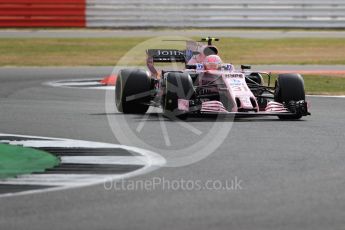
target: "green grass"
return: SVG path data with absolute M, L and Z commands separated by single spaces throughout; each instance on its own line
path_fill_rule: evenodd
M 327 95 L 345 95 L 345 77 L 334 76 L 318 75 L 303 75 L 305 86 L 306 93 L 312 95 L 320 95 L 318 94 Z M 274 83 L 276 79 L 277 75 L 273 75 L 271 79 L 271 86 L 274 86 Z M 265 76 L 265 81 L 267 84 L 267 79 Z
M 145 50 L 149 48 L 172 48 L 183 49 L 186 43 L 182 42 L 172 42 L 162 41 L 162 38 L 153 39 L 147 38 L 93 38 L 61 39 L 49 38 L 39 39 L 36 38 L 32 39 L 0 39 L 0 66 L 112 66 L 119 65 L 123 66 L 132 65 L 144 65 L 146 56 Z M 300 38 L 278 39 L 253 39 L 231 38 L 223 38 L 217 44 L 223 61 L 232 63 L 236 65 L 243 64 L 250 64 L 254 65 L 263 64 L 293 64 L 297 65 L 314 64 L 345 64 L 345 39 L 341 38 Z M 306 89 L 309 94 L 345 94 L 345 78 L 337 76 L 312 76 L 304 76 Z
M 0 144 L 0 179 L 17 176 L 17 175 L 33 173 L 34 172 L 43 172 L 45 169 L 55 167 L 59 162 L 58 158 L 46 152 L 30 148 L 26 148 L 18 146 L 14 146 L 5 144 Z
M 163 42 L 159 39 L 148 40 L 151 38 L 89 38 L 67 39 L 44 38 L 40 39 L 35 38 L 29 39 L 0 39 L 0 66 L 102 66 L 115 65 L 120 61 L 121 64 L 132 65 L 143 65 L 145 62 L 145 50 L 148 48 L 176 48 L 183 49 L 185 43 L 181 42 Z M 345 64 L 345 39 L 341 38 L 317 38 L 259 39 L 223 38 L 220 42 L 216 44 L 221 52 L 220 55 L 225 62 L 230 62 L 234 64 L 299 64 Z M 137 44 L 142 44 L 135 49 L 133 49 Z
M 314 75 L 307 75 L 305 76 L 304 76 L 306 92 L 309 94 L 322 94 L 341 95 L 345 95 L 345 78 L 343 77 L 326 76 Z

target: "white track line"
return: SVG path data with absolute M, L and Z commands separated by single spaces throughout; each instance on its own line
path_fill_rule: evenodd
M 72 188 L 78 186 L 86 186 L 92 184 L 106 181 L 110 175 L 106 174 L 36 174 L 31 175 L 26 175 L 20 176 L 16 178 L 3 180 L 0 184 L 11 185 L 31 185 L 54 186 L 61 186 L 67 188 Z M 122 175 L 117 175 L 118 179 Z
M 107 90 L 114 90 L 115 88 L 115 86 L 101 86 L 103 84 L 99 83 L 100 86 L 99 87 L 87 87 L 87 85 L 89 85 L 97 83 L 94 79 L 89 82 L 78 82 L 76 81 L 81 81 L 80 79 L 76 80 L 71 80 L 67 82 L 66 81 L 62 81 L 62 83 L 58 81 L 48 82 L 44 83 L 44 85 L 48 85 L 54 87 L 72 88 L 76 88 L 75 85 L 80 87 L 76 87 L 80 89 L 88 89 Z M 345 95 L 334 95 L 336 96 L 328 95 L 308 95 L 306 96 L 312 97 L 316 97 L 335 98 L 345 98 Z M 87 80 L 89 79 L 85 79 L 83 81 Z
M 79 82 L 82 81 L 87 81 L 88 79 L 81 80 L 79 79 L 80 80 L 75 79 L 77 80 L 61 81 L 53 81 L 44 83 L 42 84 L 47 85 L 53 87 L 69 88 L 84 89 L 104 90 L 114 90 L 115 88 L 115 86 L 107 86 L 103 84 L 102 84 L 94 79 L 89 81 L 90 82 Z M 89 86 L 92 85 L 97 85 L 97 87 L 93 86 Z M 99 82 L 101 80 L 100 78 Z
M 305 96 L 310 97 L 325 98 L 345 98 L 345 95 L 337 95 L 339 96 L 335 95 L 307 95 Z
M 64 156 L 62 157 L 61 158 L 61 163 L 90 164 L 103 164 L 107 165 L 107 164 L 111 165 L 115 164 L 120 165 L 145 165 L 146 159 L 145 157 L 135 156 L 128 157 L 126 156 L 101 156 L 103 157 L 97 156 Z
M 58 191 L 63 189 L 67 189 L 79 187 L 89 186 L 111 181 L 123 179 L 147 173 L 165 165 L 166 160 L 156 153 L 146 150 L 134 147 L 126 146 L 122 145 L 87 141 L 66 139 L 42 137 L 38 136 L 31 136 L 11 134 L 0 134 L 0 138 L 6 136 L 29 138 L 40 138 L 45 140 L 2 141 L 2 143 L 8 143 L 14 145 L 21 145 L 25 147 L 41 148 L 42 147 L 93 148 L 115 148 L 122 149 L 134 153 L 141 156 L 130 156 L 126 157 L 122 156 L 65 156 L 61 157 L 63 163 L 91 164 L 128 165 L 143 165 L 143 167 L 134 171 L 122 174 L 96 174 L 72 174 L 56 174 L 52 173 L 48 174 L 41 174 L 23 175 L 13 178 L 0 180 L 0 184 L 5 185 L 34 185 L 57 186 L 58 187 L 14 193 L 0 195 L 0 198 L 16 195 L 24 195 L 52 191 Z

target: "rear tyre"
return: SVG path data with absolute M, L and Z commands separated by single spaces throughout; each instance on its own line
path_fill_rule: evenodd
M 116 82 L 115 97 L 116 106 L 119 112 L 122 112 L 126 114 L 145 114 L 149 107 L 148 103 L 150 102 L 151 98 L 151 93 L 150 95 L 151 87 L 151 80 L 146 71 L 138 69 L 125 69 L 119 71 L 118 77 Z
M 297 74 L 280 74 L 277 79 L 276 82 L 275 93 L 274 98 L 276 102 L 288 104 L 292 101 L 297 102 L 302 100 L 304 101 L 305 100 L 305 96 L 304 81 L 301 75 Z M 299 114 L 295 114 L 297 115 L 285 116 L 277 116 L 281 119 L 288 120 L 294 120 L 299 119 L 303 116 Z
M 176 119 L 174 118 L 183 119 L 187 119 L 187 111 L 182 111 L 178 109 L 178 99 L 191 100 L 195 95 L 195 91 L 193 86 L 193 82 L 189 74 L 173 72 L 166 74 L 164 78 L 164 83 L 165 87 L 164 94 L 162 98 L 163 111 L 165 116 L 171 119 Z

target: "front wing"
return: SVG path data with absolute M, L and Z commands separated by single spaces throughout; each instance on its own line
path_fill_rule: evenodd
M 233 115 L 237 117 L 265 116 L 288 116 L 286 117 L 298 115 L 304 116 L 311 115 L 308 111 L 308 105 L 306 101 L 297 101 L 299 102 L 292 101 L 286 104 L 279 103 L 275 102 L 271 102 L 267 105 L 266 110 L 262 112 L 250 111 L 241 112 L 235 111 L 237 112 L 231 112 L 227 111 L 222 103 L 218 101 L 210 101 L 204 102 L 199 105 L 195 105 L 194 101 L 191 101 L 179 99 L 178 104 L 178 109 L 185 112 L 190 113 L 194 113 L 196 112 L 200 114 L 221 115 Z

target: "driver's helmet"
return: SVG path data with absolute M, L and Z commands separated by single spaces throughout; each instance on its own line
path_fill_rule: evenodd
M 203 64 L 204 64 L 205 71 L 206 70 L 220 70 L 222 65 L 222 61 L 221 58 L 217 55 L 210 55 L 206 57 Z

